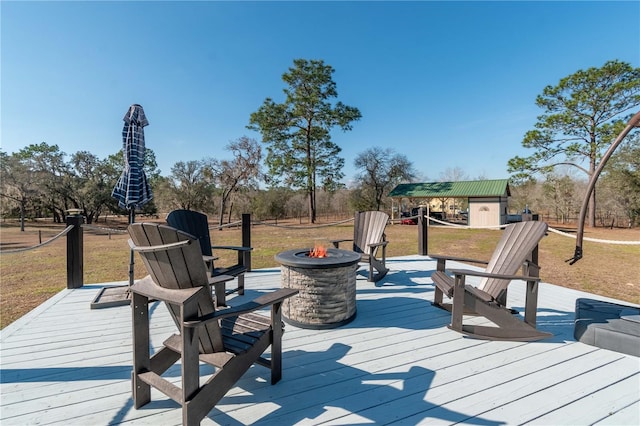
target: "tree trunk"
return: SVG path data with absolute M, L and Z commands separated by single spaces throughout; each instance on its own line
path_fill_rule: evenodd
M 234 205 L 233 200 L 230 204 L 229 208 L 228 217 L 227 223 L 231 223 L 232 213 L 233 207 Z
M 221 198 L 221 204 L 218 221 L 218 226 L 222 226 L 224 221 L 224 214 L 226 201 L 224 195 Z
M 311 189 L 310 187 L 309 194 L 308 204 L 309 212 L 309 219 L 310 223 L 315 223 L 316 219 L 315 197 L 315 192 L 312 187 Z
M 20 201 L 20 228 L 21 232 L 24 232 L 25 230 L 25 203 L 24 199 Z

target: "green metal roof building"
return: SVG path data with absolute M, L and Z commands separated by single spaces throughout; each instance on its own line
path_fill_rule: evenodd
M 429 205 L 430 199 L 448 199 L 463 198 L 468 200 L 469 207 L 468 224 L 472 226 L 495 226 L 505 224 L 507 220 L 508 206 L 508 198 L 511 194 L 508 179 L 491 180 L 417 183 L 398 184 L 388 195 L 392 200 L 392 206 L 395 201 L 401 205 L 402 199 L 407 199 L 414 203 Z

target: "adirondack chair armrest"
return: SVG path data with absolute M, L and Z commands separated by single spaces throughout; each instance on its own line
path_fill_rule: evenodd
M 389 242 L 387 241 L 381 241 L 381 242 L 369 244 L 367 245 L 371 248 L 374 248 L 382 246 L 384 246 L 388 245 Z
M 214 286 L 217 284 L 226 283 L 226 282 L 234 280 L 235 278 L 234 276 L 225 274 L 217 274 L 219 275 L 209 276 L 208 281 L 209 285 Z
M 330 241 L 333 245 L 335 248 L 339 248 L 339 244 L 343 242 L 347 242 L 351 241 L 351 242 L 355 240 L 353 239 L 337 239 L 335 240 L 330 240 Z
M 528 267 L 530 273 L 533 272 L 539 275 L 539 272 L 541 268 L 539 265 L 529 260 L 525 260 L 524 264 Z
M 217 321 L 229 317 L 234 317 L 261 309 L 281 302 L 288 298 L 297 294 L 299 290 L 293 289 L 281 289 L 259 297 L 251 301 L 231 308 L 220 310 L 191 321 L 187 321 L 183 324 L 187 327 L 197 327 L 212 321 Z
M 146 277 L 136 282 L 131 286 L 131 290 L 136 293 L 150 298 L 174 304 L 181 304 L 188 303 L 192 298 L 197 296 L 200 291 L 209 291 L 204 287 L 197 287 L 182 289 L 168 289 L 157 285 L 153 280 L 149 274 Z
M 489 261 L 469 258 L 449 256 L 445 255 L 431 254 L 428 256 L 436 260 L 442 260 L 446 262 L 447 260 L 452 261 L 481 264 L 487 265 Z
M 160 245 L 150 246 L 138 246 L 134 243 L 132 239 L 129 239 L 128 242 L 129 245 L 132 250 L 143 253 L 151 252 L 164 251 L 180 248 L 187 245 L 191 244 L 194 240 L 185 240 L 177 242 Z
M 252 247 L 232 246 L 211 246 L 212 249 L 232 250 L 239 251 L 252 251 L 253 249 Z
M 474 276 L 478 277 L 493 278 L 512 280 L 535 281 L 537 282 L 541 281 L 541 277 L 536 277 L 520 275 L 510 275 L 502 274 L 488 273 L 483 271 L 479 271 L 464 269 L 449 269 L 448 271 L 455 275 Z

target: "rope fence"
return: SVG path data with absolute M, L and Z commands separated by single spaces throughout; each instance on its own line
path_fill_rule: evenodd
M 88 229 L 101 231 L 105 231 L 111 233 L 119 233 L 124 234 L 128 232 L 126 229 L 109 228 L 97 226 L 95 225 L 83 224 L 82 227 L 84 229 Z
M 472 226 L 458 224 L 444 221 L 432 217 L 428 217 L 429 221 L 453 228 L 464 229 L 501 229 L 507 226 L 509 224 L 498 225 L 484 226 L 480 226 L 470 227 Z M 400 223 L 404 220 L 418 219 L 421 216 L 417 215 L 413 215 L 415 216 L 404 217 L 397 219 L 390 220 L 390 222 L 395 223 Z
M 219 225 L 215 225 L 209 226 L 209 229 L 218 229 L 220 230 L 225 228 L 238 227 L 242 225 L 242 221 L 234 221 L 236 222 L 231 222 L 227 224 Z
M 67 227 L 62 231 L 48 240 L 33 246 L 14 249 L 0 249 L 0 255 L 6 254 L 21 253 L 43 247 L 57 240 L 63 236 L 67 236 L 66 252 L 67 270 L 67 289 L 81 288 L 83 284 L 83 229 L 95 230 L 109 233 L 109 239 L 112 233 L 125 234 L 127 230 L 84 224 L 82 216 L 77 215 L 67 217 Z M 213 226 L 209 228 L 225 228 L 239 225 L 242 229 L 242 243 L 244 247 L 251 247 L 251 227 L 259 225 L 269 226 L 277 228 L 297 230 L 306 230 L 340 225 L 354 221 L 354 217 L 348 219 L 326 224 L 294 226 L 288 225 L 281 225 L 260 221 L 251 221 L 250 214 L 243 214 L 242 222 L 235 222 L 220 226 Z M 509 225 L 471 227 L 467 225 L 455 224 L 429 217 L 422 212 L 416 216 L 403 218 L 400 220 L 417 219 L 417 228 L 418 254 L 428 256 L 428 224 L 429 220 L 445 227 L 456 229 L 500 229 Z M 640 241 L 620 241 L 590 238 L 583 238 L 587 241 L 604 244 L 633 245 L 640 245 Z M 549 231 L 564 237 L 576 239 L 575 235 L 549 227 Z M 248 270 L 251 270 L 250 251 L 245 260 Z M 133 268 L 133 259 L 130 263 L 130 268 Z
M 294 226 L 290 225 L 281 225 L 260 221 L 252 221 L 252 226 L 261 225 L 285 229 L 297 229 L 301 230 L 314 229 L 340 225 L 354 221 L 354 217 L 348 219 L 327 224 Z M 16 249 L 0 249 L 0 254 L 7 254 L 18 253 L 37 249 L 47 245 L 64 236 L 73 229 L 74 225 L 70 225 L 58 234 L 46 241 L 32 246 Z M 508 224 L 489 226 L 481 226 L 471 227 L 467 225 L 456 224 L 429 217 L 428 220 L 453 229 L 504 229 Z M 584 240 L 597 243 L 620 245 L 640 245 L 640 241 L 631 241 L 609 240 L 584 237 Z M 110 233 L 127 234 L 127 229 L 109 228 L 86 224 L 82 224 L 83 229 L 102 231 Z M 220 229 L 241 226 L 242 221 L 237 221 L 226 224 L 209 226 L 209 229 Z M 559 230 L 549 226 L 548 230 L 555 234 L 569 238 L 576 239 L 576 235 Z M 419 219 L 419 215 L 390 220 L 391 223 L 399 223 L 403 220 Z
M 63 231 L 48 240 L 33 246 L 29 247 L 20 248 L 18 249 L 0 250 L 0 254 L 6 254 L 23 252 L 36 249 L 42 247 L 51 243 L 61 237 L 65 235 L 73 229 L 74 225 L 67 226 Z
M 18 253 L 37 249 L 47 245 L 67 234 L 73 229 L 75 225 L 68 225 L 65 229 L 48 240 L 38 244 L 29 247 L 25 247 L 17 249 L 0 249 L 0 254 L 7 254 Z M 111 233 L 118 233 L 123 234 L 127 233 L 127 230 L 112 228 L 99 227 L 94 225 L 83 224 L 80 226 L 84 229 L 88 229 L 104 231 Z
M 467 225 L 462 225 L 448 222 L 429 217 L 428 220 L 451 228 L 464 229 L 502 229 L 509 225 L 508 224 L 489 226 L 476 226 L 472 227 Z M 598 243 L 620 245 L 640 245 L 640 241 L 610 240 L 592 238 L 584 237 L 583 240 Z M 552 227 L 548 227 L 549 231 L 561 236 L 576 239 L 576 235 L 559 230 Z M 400 219 L 395 219 L 390 222 L 394 223 L 404 220 L 418 219 L 419 215 L 414 215 L 416 216 L 404 217 Z
M 67 236 L 66 252 L 67 268 L 67 289 L 83 287 L 83 229 L 94 230 L 108 232 L 111 239 L 111 233 L 124 234 L 128 232 L 122 229 L 103 227 L 94 225 L 84 224 L 82 216 L 76 215 L 67 217 L 67 227 L 55 236 L 34 246 L 7 250 L 0 249 L 0 255 L 5 254 L 21 253 L 39 248 L 52 243 L 63 236 Z M 260 221 L 251 221 L 250 214 L 243 214 L 242 221 L 219 226 L 210 227 L 220 229 L 239 225 L 242 229 L 242 244 L 246 247 L 251 247 L 251 230 L 253 226 L 261 225 L 284 229 L 299 230 L 303 231 L 311 229 L 323 228 L 340 225 L 354 221 L 355 217 L 327 224 L 297 226 L 281 225 Z M 416 216 L 401 219 L 416 219 L 417 225 L 418 254 L 428 256 L 428 221 L 454 229 L 500 229 L 508 225 L 476 227 L 450 223 L 427 216 L 422 212 Z M 611 244 L 640 245 L 640 241 L 618 241 L 590 238 L 583 239 L 596 243 Z M 576 239 L 576 236 L 550 227 L 549 231 L 565 237 Z M 250 251 L 245 259 L 248 270 L 251 270 Z M 133 257 L 130 263 L 130 275 L 132 278 Z
M 640 241 L 630 241 L 610 240 L 598 239 L 586 237 L 583 237 L 583 240 L 592 242 L 608 244 L 627 245 L 640 245 Z M 548 230 L 556 234 L 567 237 L 575 239 L 578 237 L 573 234 L 568 233 L 549 227 Z
M 354 221 L 354 218 L 350 218 L 345 220 L 331 223 L 327 224 L 311 225 L 296 226 L 286 225 L 279 225 L 261 221 L 255 221 L 251 224 L 256 225 L 261 225 L 274 227 L 278 228 L 289 229 L 302 229 L 300 230 L 313 229 L 324 228 L 326 227 L 335 226 Z

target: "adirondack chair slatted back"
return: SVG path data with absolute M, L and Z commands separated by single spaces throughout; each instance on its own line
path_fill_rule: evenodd
M 185 232 L 197 239 L 201 247 L 202 255 L 208 256 L 212 256 L 212 247 L 207 216 L 204 214 L 196 211 L 179 209 L 181 210 L 173 210 L 167 217 L 167 222 L 170 226 Z
M 547 224 L 544 222 L 534 221 L 518 222 L 508 226 L 504 229 L 500 240 L 486 268 L 486 272 L 510 275 L 516 274 L 526 260 L 532 260 L 530 257 L 547 230 Z M 492 296 L 499 301 L 506 290 L 510 280 L 490 278 L 483 278 L 477 287 Z M 533 259 L 535 263 L 538 259 Z
M 150 276 L 158 286 L 169 289 L 182 289 L 200 286 L 207 287 L 207 291 L 203 291 L 198 301 L 198 315 L 206 315 L 215 311 L 215 307 L 208 281 L 208 271 L 202 259 L 200 248 L 192 236 L 168 226 L 151 223 L 134 223 L 129 226 L 129 232 L 134 245 L 141 247 L 158 246 L 188 240 L 194 243 L 175 248 L 150 252 L 139 252 Z M 218 322 L 210 322 L 201 328 L 199 333 L 200 349 L 201 353 L 211 353 L 223 350 L 221 331 Z M 166 304 L 178 328 L 181 329 L 179 306 Z
M 385 228 L 389 218 L 388 214 L 380 211 L 364 211 L 362 212 L 356 212 L 354 220 L 354 235 L 353 250 L 356 252 L 369 254 L 369 250 L 368 245 L 378 243 L 383 241 Z M 374 254 L 376 254 L 377 248 Z

